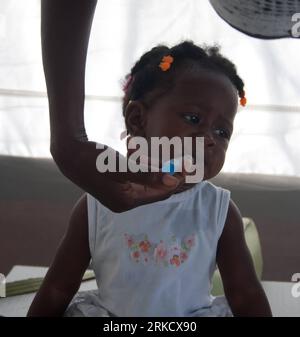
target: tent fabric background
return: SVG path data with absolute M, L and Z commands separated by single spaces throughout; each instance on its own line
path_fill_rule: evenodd
M 125 153 L 125 142 L 120 140 L 120 134 L 124 129 L 124 123 L 121 111 L 122 81 L 134 63 L 143 53 L 159 43 L 164 43 L 170 46 L 187 38 L 198 44 L 220 44 L 223 53 L 237 65 L 239 73 L 246 83 L 246 93 L 249 105 L 241 109 L 236 117 L 234 134 L 228 152 L 223 172 L 243 172 L 300 176 L 300 98 L 298 93 L 300 85 L 300 71 L 298 61 L 300 53 L 300 41 L 296 39 L 262 40 L 247 36 L 234 29 L 221 19 L 211 6 L 208 0 L 174 0 L 170 1 L 152 0 L 145 1 L 133 0 L 102 0 L 98 2 L 93 24 L 87 61 L 85 119 L 89 139 L 107 144 Z M 49 128 L 48 105 L 41 57 L 40 34 L 40 0 L 1 0 L 0 5 L 0 154 L 39 157 L 50 157 L 49 146 Z

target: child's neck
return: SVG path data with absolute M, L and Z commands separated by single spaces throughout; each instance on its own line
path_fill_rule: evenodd
M 190 183 L 186 183 L 184 184 L 179 188 L 177 192 L 173 193 L 175 194 L 180 193 L 191 188 L 195 186 L 195 184 Z

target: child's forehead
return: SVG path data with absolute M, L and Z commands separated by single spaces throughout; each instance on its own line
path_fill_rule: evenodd
M 175 78 L 175 83 L 174 87 L 181 90 L 187 87 L 193 86 L 194 88 L 201 87 L 202 90 L 205 89 L 209 91 L 213 88 L 217 89 L 221 86 L 222 87 L 227 87 L 236 92 L 236 89 L 234 89 L 234 86 L 228 77 L 222 73 L 211 70 L 201 69 L 198 68 L 193 71 L 189 69 L 185 71 L 179 72 Z
M 195 101 L 204 104 L 210 101 L 219 100 L 227 101 L 235 104 L 237 101 L 237 90 L 228 77 L 220 73 L 204 70 L 197 70 L 193 72 L 189 71 L 184 71 L 176 76 L 173 88 L 170 92 L 169 99 L 172 100 L 186 102 L 191 102 Z

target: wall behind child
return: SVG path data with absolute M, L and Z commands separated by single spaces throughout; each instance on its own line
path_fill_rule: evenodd
M 297 140 L 300 136 L 300 98 L 297 91 L 300 86 L 300 71 L 298 65 L 298 57 L 300 53 L 300 45 L 298 40 L 289 39 L 265 41 L 249 37 L 232 28 L 218 16 L 207 1 L 191 0 L 176 0 L 170 1 L 152 0 L 147 1 L 133 0 L 102 0 L 98 3 L 92 30 L 87 63 L 85 120 L 89 138 L 110 145 L 124 153 L 126 145 L 119 140 L 119 135 L 124 126 L 121 116 L 121 81 L 140 54 L 159 43 L 166 43 L 170 45 L 184 39 L 191 39 L 198 43 L 218 43 L 222 45 L 223 53 L 235 62 L 246 84 L 246 92 L 249 105 L 241 110 L 236 118 L 235 129 L 223 172 L 242 172 L 289 175 L 300 176 L 300 145 Z M 0 4 L 0 154 L 39 157 L 50 157 L 49 148 L 49 123 L 46 93 L 41 58 L 40 35 L 40 0 L 2 0 Z

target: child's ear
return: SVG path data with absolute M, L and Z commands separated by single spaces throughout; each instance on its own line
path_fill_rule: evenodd
M 137 101 L 130 101 L 127 106 L 125 112 L 125 124 L 127 129 L 130 134 L 130 135 L 135 136 L 145 137 L 146 114 L 146 110 L 144 106 L 141 102 Z

